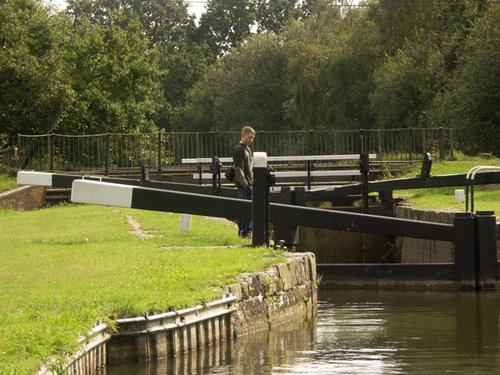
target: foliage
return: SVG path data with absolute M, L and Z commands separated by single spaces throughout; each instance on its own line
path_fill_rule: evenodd
M 2 91 L 0 110 L 2 133 L 12 140 L 16 133 L 42 133 L 47 132 L 86 133 L 150 131 L 154 126 L 168 130 L 231 130 L 249 120 L 262 130 L 335 129 L 343 130 L 400 127 L 454 127 L 460 147 L 468 153 L 492 152 L 498 155 L 498 98 L 499 4 L 493 1 L 405 0 L 366 0 L 361 7 L 350 7 L 350 0 L 249 0 L 234 2 L 211 0 L 198 23 L 188 13 L 185 0 L 69 0 L 67 14 L 46 10 L 38 0 L 4 0 L 0 6 L 0 87 Z
M 499 130 L 500 114 L 498 103 L 500 103 L 500 85 L 499 80 L 493 78 L 500 76 L 500 26 L 500 5 L 489 9 L 484 16 L 478 19 L 465 42 L 463 54 L 459 57 L 457 69 L 442 92 L 435 97 L 432 108 L 429 110 L 428 119 L 438 126 L 445 124 L 455 128 L 460 147 L 463 151 L 472 154 L 479 152 L 491 152 L 496 155 L 500 155 L 500 134 Z
M 223 73 L 222 69 L 218 69 L 219 65 L 215 64 L 210 68 L 207 71 L 188 93 L 188 100 L 181 117 L 180 123 L 180 127 L 185 130 L 194 131 L 208 131 L 213 129 L 215 121 L 215 100 L 217 93 L 218 84 L 222 78 Z
M 159 94 L 158 80 L 159 74 L 156 51 L 148 50 L 147 42 L 141 34 L 141 27 L 137 22 L 129 24 L 126 29 L 114 24 L 109 26 L 104 25 L 92 26 L 90 21 L 84 19 L 74 25 L 74 30 L 66 57 L 72 79 L 72 84 L 77 96 L 77 100 L 64 124 L 58 130 L 73 133 L 93 134 L 101 132 L 129 132 L 140 131 L 145 132 L 153 130 L 152 124 L 148 119 L 156 108 L 157 98 Z M 118 12 L 112 15 L 120 21 L 122 14 Z
M 163 94 L 163 103 L 160 108 L 153 117 L 157 127 L 169 130 L 174 130 L 179 127 L 180 119 L 187 102 L 189 91 L 197 83 L 208 68 L 208 64 L 205 56 L 207 47 L 187 41 L 181 46 L 170 44 L 159 47 L 160 67 L 164 73 L 161 80 L 161 86 Z
M 245 0 L 229 3 L 223 0 L 210 0 L 207 4 L 207 11 L 201 16 L 200 25 L 197 31 L 198 38 L 205 41 L 209 47 L 212 59 L 215 59 L 222 56 L 228 52 L 233 48 L 244 42 L 251 34 L 251 27 L 255 18 L 254 12 L 255 12 L 254 4 L 249 0 Z
M 216 130 L 229 129 L 239 130 L 242 124 L 249 122 L 259 129 L 265 129 L 271 126 L 273 130 L 280 130 L 288 127 L 284 111 L 284 104 L 289 98 L 287 83 L 287 59 L 280 46 L 280 41 L 274 34 L 265 34 L 254 37 L 239 49 L 227 57 L 224 62 L 224 72 L 220 85 L 220 90 L 214 107 Z
M 84 334 L 98 322 L 107 319 L 176 309 L 208 301 L 221 295 L 214 287 L 233 282 L 236 274 L 261 270 L 283 260 L 280 253 L 263 248 L 242 247 L 244 240 L 239 239 L 236 228 L 195 216 L 191 233 L 181 233 L 179 229 L 179 215 L 148 211 L 127 210 L 86 205 L 71 205 L 29 212 L 0 211 L 0 237 L 6 246 L 0 247 L 1 262 L 0 267 L 0 310 L 2 317 L 0 328 L 0 373 L 9 373 L 12 367 L 20 374 L 33 374 L 36 369 L 55 355 L 63 356 L 68 352 L 75 351 L 77 335 Z M 128 232 L 127 215 L 132 216 L 148 230 L 156 234 L 154 238 L 142 238 Z
M 303 10 L 298 7 L 298 0 L 255 0 L 255 17 L 257 25 L 257 31 L 260 32 L 268 31 L 278 33 L 288 21 L 305 16 Z
M 407 43 L 374 72 L 375 88 L 370 95 L 370 106 L 376 120 L 375 128 L 387 128 L 418 127 L 422 125 L 420 117 L 426 110 L 438 90 L 442 87 L 444 78 L 443 67 L 443 56 L 435 38 L 425 34 Z
M 288 21 L 309 17 L 310 9 L 318 1 L 314 0 L 302 3 L 297 0 L 245 0 L 233 2 L 222 0 L 208 0 L 206 12 L 201 15 L 199 27 L 196 32 L 198 42 L 204 42 L 209 46 L 210 58 L 214 60 L 223 56 L 244 43 L 252 34 L 257 33 L 269 32 L 278 33 Z
M 33 134 L 47 132 L 55 128 L 64 116 L 65 107 L 72 102 L 73 94 L 65 69 L 65 65 L 61 63 L 60 58 L 62 51 L 61 40 L 68 29 L 68 24 L 64 18 L 57 16 L 50 17 L 42 6 L 36 0 L 5 0 L 0 3 L 0 90 L 0 117 L 2 132 L 11 136 L 20 133 Z
M 151 120 L 160 128 L 171 129 L 177 125 L 181 110 L 184 105 L 188 91 L 206 69 L 207 62 L 205 56 L 207 47 L 203 44 L 197 44 L 193 42 L 195 27 L 194 20 L 187 12 L 187 5 L 183 1 L 163 0 L 100 0 L 96 1 L 82 0 L 69 0 L 68 12 L 77 22 L 89 22 L 92 28 L 106 28 L 118 26 L 124 30 L 138 28 L 146 43 L 136 47 L 138 53 L 152 58 L 139 62 L 144 67 L 143 76 L 145 83 L 149 80 L 159 85 L 152 92 L 151 100 L 139 107 L 145 120 Z
M 68 13 L 78 22 L 83 19 L 90 21 L 93 26 L 101 25 L 106 26 L 116 25 L 116 19 L 114 15 L 119 10 L 123 15 L 119 21 L 119 25 L 123 28 L 126 28 L 130 22 L 138 21 L 142 26 L 143 32 L 148 39 L 151 46 L 155 46 L 171 42 L 176 43 L 181 43 L 194 28 L 194 20 L 187 13 L 187 7 L 186 3 L 182 1 L 166 0 L 68 0 Z

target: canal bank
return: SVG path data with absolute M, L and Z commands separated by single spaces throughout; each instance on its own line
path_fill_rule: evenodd
M 287 253 L 286 263 L 276 265 L 263 272 L 239 275 L 236 283 L 220 288 L 223 296 L 220 300 L 186 309 L 148 316 L 116 320 L 116 328 L 103 324 L 94 328 L 87 336 L 80 341 L 80 350 L 76 353 L 62 366 L 48 365 L 40 370 L 39 375 L 47 375 L 64 370 L 66 374 L 84 374 L 98 371 L 108 364 L 149 361 L 161 358 L 173 358 L 177 355 L 202 348 L 253 332 L 262 331 L 294 319 L 310 320 L 314 315 L 317 297 L 315 256 L 311 253 Z
M 319 287 L 318 294 L 317 318 L 309 323 L 292 322 L 274 327 L 269 330 L 243 336 L 235 340 L 220 342 L 206 349 L 186 353 L 177 357 L 172 361 L 162 360 L 132 364 L 107 366 L 106 375 L 191 375 L 195 374 L 232 375 L 238 374 L 275 375 L 307 374 L 312 375 L 382 374 L 386 375 L 455 374 L 468 374 L 489 375 L 498 373 L 500 362 L 498 355 L 500 349 L 499 330 L 500 292 L 474 293 L 467 292 L 396 290 L 329 290 Z

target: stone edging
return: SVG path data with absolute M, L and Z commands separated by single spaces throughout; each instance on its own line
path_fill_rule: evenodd
M 78 375 L 95 372 L 110 363 L 133 361 L 145 361 L 169 356 L 203 347 L 219 341 L 261 330 L 300 317 L 308 320 L 315 311 L 317 298 L 315 257 L 313 253 L 286 253 L 287 263 L 278 264 L 263 272 L 239 275 L 237 283 L 221 287 L 224 297 L 204 305 L 148 316 L 120 319 L 116 321 L 120 333 L 116 333 L 106 324 L 100 324 L 92 329 L 87 336 L 79 339 L 80 348 L 62 367 L 68 375 Z M 36 375 L 55 375 L 56 371 L 49 368 L 60 368 L 61 364 L 55 363 L 44 366 Z

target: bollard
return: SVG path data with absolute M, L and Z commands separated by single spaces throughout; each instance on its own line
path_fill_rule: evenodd
M 188 214 L 181 214 L 180 217 L 180 232 L 189 232 L 191 231 L 192 219 L 192 215 Z
M 495 289 L 497 273 L 496 232 L 495 234 L 496 218 L 493 211 L 478 211 L 475 218 L 476 228 L 476 255 L 475 259 L 476 271 L 476 288 L 481 290 L 486 289 Z
M 464 189 L 456 189 L 455 192 L 455 202 L 458 203 L 464 203 L 465 201 L 465 193 Z
M 267 156 L 266 152 L 254 152 L 254 159 L 253 174 L 254 180 L 253 189 L 252 212 L 252 246 L 256 247 L 261 246 L 269 246 L 269 240 L 268 230 L 269 220 L 269 186 L 268 179 Z

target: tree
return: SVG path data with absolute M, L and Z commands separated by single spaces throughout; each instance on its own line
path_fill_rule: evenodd
M 422 34 L 420 38 L 409 42 L 393 56 L 389 57 L 385 63 L 374 73 L 376 87 L 370 96 L 371 109 L 376 120 L 375 127 L 380 128 L 409 127 L 418 127 L 422 125 L 421 114 L 425 112 L 436 94 L 444 84 L 443 55 L 436 41 L 437 37 L 432 37 L 428 33 Z
M 179 123 L 191 89 L 208 69 L 208 64 L 205 57 L 206 47 L 188 41 L 179 45 L 169 44 L 159 47 L 160 67 L 164 72 L 161 81 L 161 85 L 163 93 L 163 104 L 154 116 L 154 120 L 159 127 L 169 130 L 181 130 Z
M 68 106 L 71 102 L 73 93 L 65 73 L 65 65 L 61 60 L 63 53 L 60 43 L 60 39 L 68 30 L 69 25 L 64 18 L 59 15 L 50 16 L 44 8 L 35 0 L 5 0 L 0 3 L 0 70 L 0 119 L 3 133 L 13 136 L 19 133 L 29 134 L 50 132 L 60 123 Z
M 282 34 L 284 49 L 288 59 L 291 98 L 287 105 L 287 115 L 298 127 L 308 129 L 325 128 L 348 129 L 372 126 L 372 118 L 368 106 L 368 96 L 373 87 L 372 73 L 382 60 L 383 52 L 380 48 L 380 36 L 373 22 L 367 19 L 364 12 L 358 9 L 350 9 L 342 14 L 342 8 L 331 6 L 315 13 L 305 21 L 291 23 L 284 28 Z
M 220 68 L 218 62 L 209 68 L 198 82 L 193 86 L 188 95 L 188 100 L 185 106 L 179 123 L 181 128 L 186 131 L 209 131 L 214 129 L 215 125 L 215 104 L 217 93 L 219 83 L 223 77 L 224 71 Z
M 198 45 L 194 42 L 195 28 L 194 21 L 187 11 L 187 6 L 184 1 L 164 0 L 70 0 L 69 12 L 75 19 L 77 23 L 81 20 L 86 20 L 92 25 L 98 27 L 107 26 L 120 27 L 124 30 L 133 29 L 137 24 L 141 24 L 141 32 L 149 42 L 146 47 L 149 54 L 159 54 L 156 63 L 159 71 L 156 75 L 163 93 L 162 97 L 157 98 L 155 112 L 149 116 L 155 122 L 158 127 L 170 130 L 178 127 L 179 118 L 189 90 L 200 78 L 207 66 L 206 56 L 206 47 L 202 44 Z
M 66 59 L 72 81 L 72 86 L 76 93 L 76 98 L 71 114 L 61 126 L 67 132 L 88 134 L 102 132 L 150 131 L 154 129 L 151 119 L 157 108 L 160 94 L 158 80 L 160 73 L 158 66 L 156 51 L 148 49 L 148 43 L 142 34 L 141 26 L 137 21 L 129 23 L 127 29 L 122 28 L 118 22 L 109 21 L 108 25 L 93 25 L 84 18 L 75 24 Z M 119 10 L 110 14 L 111 18 L 120 20 L 123 15 Z
M 472 154 L 479 152 L 491 152 L 500 157 L 500 112 L 499 108 L 500 98 L 500 83 L 498 79 L 500 75 L 500 27 L 500 6 L 493 4 L 482 17 L 477 19 L 465 43 L 463 54 L 459 57 L 457 70 L 445 87 L 436 97 L 425 119 L 434 126 L 450 126 L 455 129 L 460 148 L 465 152 Z
M 279 40 L 275 35 L 268 34 L 254 36 L 244 45 L 235 49 L 223 59 L 196 85 L 191 93 L 190 102 L 185 112 L 184 123 L 192 130 L 239 130 L 243 123 L 250 122 L 257 128 L 261 130 L 273 130 L 287 128 L 289 124 L 285 117 L 284 103 L 288 100 L 287 77 L 287 60 L 279 44 Z
M 226 54 L 233 48 L 238 46 L 244 42 L 251 34 L 253 26 L 255 22 L 255 5 L 249 0 L 234 1 L 230 2 L 223 0 L 208 0 L 207 9 L 200 19 L 200 24 L 197 31 L 198 42 L 206 42 L 210 51 L 210 56 L 213 60 Z
M 269 31 L 276 33 L 280 31 L 287 21 L 300 18 L 303 14 L 300 8 L 297 7 L 298 1 L 296 0 L 255 0 L 256 15 L 255 16 L 257 25 L 257 32 Z
M 67 12 L 74 18 L 76 23 L 83 19 L 85 19 L 93 25 L 109 25 L 112 23 L 120 22 L 121 28 L 127 28 L 130 22 L 134 22 L 138 20 L 142 26 L 142 31 L 146 36 L 150 42 L 151 46 L 172 42 L 183 42 L 188 34 L 192 33 L 195 27 L 193 18 L 187 14 L 187 4 L 182 0 L 177 1 L 171 0 L 68 0 Z M 122 16 L 119 21 L 114 14 L 120 9 Z
M 239 129 L 243 123 L 250 122 L 257 128 L 261 130 L 272 130 L 285 129 L 290 127 L 285 114 L 284 105 L 289 98 L 287 75 L 287 59 L 281 47 L 279 38 L 272 34 L 256 35 L 248 40 L 246 44 L 235 50 L 224 61 L 222 65 L 223 74 L 219 86 L 218 94 L 216 98 L 214 112 L 216 129 Z
M 373 114 L 369 106 L 369 95 L 374 89 L 375 85 L 373 73 L 384 61 L 384 52 L 381 46 L 381 37 L 375 25 L 365 15 L 364 11 L 353 9 L 343 16 L 337 27 L 335 37 L 330 44 L 327 65 L 321 74 L 320 89 L 322 93 L 320 97 L 319 115 L 319 123 L 321 127 L 340 129 L 368 129 L 374 126 Z

